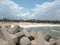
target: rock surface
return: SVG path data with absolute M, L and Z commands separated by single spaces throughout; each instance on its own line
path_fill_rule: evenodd
M 16 25 L 12 28 L 10 28 L 10 33 L 13 34 L 20 32 L 24 29 L 19 26 Z
M 23 45 L 31 45 L 31 41 L 26 37 L 22 37 L 20 41 L 20 44 Z
M 5 26 L 0 27 L 0 45 L 60 45 L 60 39 L 59 39 L 55 41 L 50 42 L 49 39 L 50 41 L 51 35 L 48 34 L 44 36 L 42 33 L 43 32 L 39 32 L 31 31 L 33 30 L 27 31 L 27 30 L 22 28 L 17 25 L 13 26 L 15 27 L 10 28 L 10 26 L 4 27 Z
M 57 40 L 52 42 L 51 41 L 51 45 L 60 45 L 60 39 Z
M 51 38 L 51 35 L 50 34 L 46 34 L 44 38 L 45 40 L 49 42 Z
M 5 40 L 1 39 L 0 40 L 0 45 L 9 45 Z

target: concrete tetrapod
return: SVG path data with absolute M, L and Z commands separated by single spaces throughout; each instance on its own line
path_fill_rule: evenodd
M 60 39 L 59 39 L 55 41 L 53 41 L 52 40 L 51 45 L 60 45 Z
M 20 44 L 23 45 L 31 45 L 31 41 L 27 38 L 29 37 L 22 37 L 20 40 Z
M 50 45 L 49 42 L 45 41 L 42 33 L 41 32 L 37 32 L 35 40 L 37 44 L 38 45 Z
M 45 35 L 44 39 L 49 42 L 51 38 L 51 36 L 52 35 L 48 34 L 46 35 Z
M 1 28 L 0 30 L 1 36 L 0 34 L 1 39 L 6 40 L 4 41 L 8 42 L 9 45 L 15 45 L 16 41 L 15 43 L 14 41 L 15 37 L 13 35 L 14 38 L 12 38 L 10 34 L 7 32 L 5 27 Z
M 5 40 L 1 39 L 0 40 L 0 45 L 9 45 Z
M 10 28 L 10 33 L 13 34 L 20 32 L 24 29 L 19 26 L 16 25 L 12 28 Z

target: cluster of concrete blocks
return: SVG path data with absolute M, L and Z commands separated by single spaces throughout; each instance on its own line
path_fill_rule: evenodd
M 60 40 L 52 41 L 50 41 L 51 35 L 47 34 L 45 37 L 41 32 L 30 31 L 32 30 L 27 30 L 17 25 L 16 25 L 13 27 L 12 28 L 9 24 L 9 26 L 0 26 L 0 45 L 60 45 Z

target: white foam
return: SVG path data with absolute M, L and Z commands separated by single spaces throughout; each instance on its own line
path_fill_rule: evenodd
M 53 37 L 52 39 L 51 37 L 50 41 L 54 41 Z
M 52 24 L 31 24 L 23 25 L 25 24 L 21 24 L 18 26 L 25 28 L 37 27 L 53 27 L 60 26 L 60 25 Z M 16 25 L 11 25 L 11 29 L 12 28 Z
M 31 24 L 29 25 L 18 25 L 21 27 L 26 28 L 37 27 L 53 27 L 60 26 L 60 25 L 49 25 L 45 24 L 47 25 L 41 24 L 34 24 L 36 25 Z

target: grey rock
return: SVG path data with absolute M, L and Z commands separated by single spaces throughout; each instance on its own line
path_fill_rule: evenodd
M 31 45 L 31 41 L 26 37 L 24 37 L 20 39 L 20 44 L 23 45 Z
M 31 35 L 29 36 L 33 36 L 35 39 L 37 32 L 33 31 L 32 30 L 29 34 Z
M 7 28 L 11 28 L 11 25 L 6 25 L 8 26 L 4 26 Z
M 7 32 L 5 27 L 4 27 L 0 29 L 0 37 L 5 40 L 9 40 L 10 38 L 10 34 Z
M 48 34 L 46 35 L 45 35 L 44 39 L 49 42 L 51 38 L 51 36 L 52 35 Z
M 10 29 L 10 33 L 13 34 L 20 32 L 24 29 L 19 26 L 15 25 L 14 27 Z
M 19 32 L 19 33 L 14 34 L 17 38 L 20 37 L 24 37 L 25 36 L 23 32 Z
M 35 38 L 32 36 L 27 37 L 31 40 L 30 41 L 34 40 Z
M 3 27 L 1 26 L 0 26 L 1 29 Z
M 16 37 L 15 36 L 10 34 L 7 32 L 5 27 L 4 27 L 0 29 L 0 39 L 2 39 L 6 41 L 9 45 L 15 45 L 16 41 Z
M 56 40 L 52 42 L 51 41 L 51 45 L 60 45 L 60 39 L 59 39 L 57 40 Z
M 28 31 L 24 29 L 22 30 L 24 31 L 22 31 L 26 37 L 29 37 L 30 35 Z
M 31 45 L 37 45 L 39 44 L 35 41 L 37 40 L 32 40 L 31 43 Z
M 43 34 L 41 32 L 37 32 L 36 35 L 35 42 L 36 40 L 37 45 L 49 45 L 49 42 L 45 41 L 44 38 Z
M 0 40 L 0 45 L 9 45 L 5 40 L 1 39 Z

